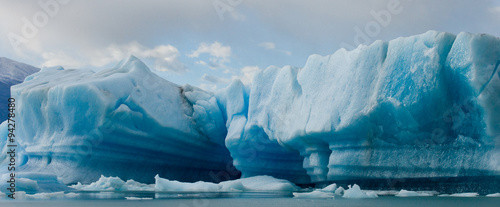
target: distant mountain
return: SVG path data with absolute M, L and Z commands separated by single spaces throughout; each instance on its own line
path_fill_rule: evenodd
M 26 77 L 30 75 L 39 71 L 40 69 L 35 67 L 6 58 L 0 56 L 0 123 L 7 119 L 7 100 L 10 96 L 10 86 L 18 84 L 23 82 Z

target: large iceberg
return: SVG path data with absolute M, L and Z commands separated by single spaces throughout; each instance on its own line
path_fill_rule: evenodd
M 500 39 L 489 35 L 464 33 L 456 35 L 440 32 L 430 31 L 423 34 L 385 42 L 381 41 L 349 51 L 342 49 L 329 56 L 312 55 L 303 68 L 287 66 L 281 68 L 273 66 L 258 73 L 250 87 L 235 79 L 227 88 L 213 94 L 188 85 L 178 86 L 156 76 L 140 61 L 133 57 L 120 63 L 114 68 L 97 72 L 56 68 L 46 68 L 28 78 L 21 84 L 12 87 L 12 94 L 17 100 L 17 121 L 21 126 L 17 130 L 20 145 L 25 158 L 20 170 L 27 172 L 56 174 L 64 183 L 89 183 L 104 175 L 152 183 L 154 175 L 170 180 L 219 182 L 241 176 L 245 178 L 266 175 L 302 184 L 358 179 L 465 177 L 474 176 L 500 176 L 500 70 Z
M 499 175 L 498 155 L 493 148 L 499 143 L 500 127 L 500 80 L 498 70 L 500 59 L 500 39 L 488 35 L 461 33 L 457 36 L 447 33 L 430 31 L 425 34 L 393 40 L 389 42 L 378 41 L 368 46 L 360 46 L 352 51 L 340 50 L 329 56 L 311 55 L 304 68 L 284 67 L 270 67 L 256 75 L 249 92 L 242 90 L 240 84 L 233 84 L 216 96 L 244 98 L 248 99 L 248 108 L 240 101 L 220 101 L 227 112 L 228 134 L 226 138 L 226 144 L 234 160 L 234 164 L 244 177 L 265 174 L 299 183 L 329 181 L 345 179 L 386 178 L 418 178 Z
M 138 58 L 132 57 L 123 61 L 113 68 L 96 72 L 89 70 L 70 70 L 59 67 L 42 69 L 40 72 L 27 77 L 23 83 L 12 87 L 12 95 L 16 100 L 16 123 L 21 127 L 17 127 L 16 134 L 20 146 L 24 146 L 25 156 L 30 158 L 16 170 L 23 172 L 39 172 L 55 174 L 65 183 L 88 183 L 99 178 L 101 174 L 145 182 L 153 182 L 154 175 L 159 174 L 163 177 L 185 181 L 196 181 L 200 180 L 217 181 L 234 178 L 240 175 L 235 173 L 223 173 L 233 168 L 231 158 L 224 144 L 226 132 L 225 124 L 214 95 L 188 85 L 180 87 L 153 74 Z

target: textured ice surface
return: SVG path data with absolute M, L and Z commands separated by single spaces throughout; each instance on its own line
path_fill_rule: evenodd
M 285 192 L 289 192 L 296 191 L 300 189 L 292 183 L 286 180 L 278 179 L 274 178 L 270 176 L 258 176 L 228 181 L 221 182 L 217 184 L 208 182 L 204 182 L 200 181 L 193 183 L 188 183 L 170 180 L 162 178 L 156 175 L 155 179 L 156 179 L 155 187 L 157 191 L 187 192 L 257 192 L 262 191 L 267 192 L 272 191 Z
M 334 184 L 331 184 L 321 189 L 321 191 L 328 192 L 335 192 L 337 190 L 337 186 L 334 182 Z
M 157 173 L 173 189 L 223 188 L 217 182 L 238 177 L 240 171 L 243 178 L 266 175 L 300 184 L 348 179 L 385 178 L 425 178 L 500 175 L 500 151 L 494 147 L 500 142 L 500 39 L 488 35 L 463 33 L 456 35 L 433 31 L 424 34 L 396 39 L 388 42 L 381 41 L 349 51 L 342 49 L 329 56 L 311 55 L 303 68 L 286 66 L 282 68 L 272 66 L 258 73 L 249 87 L 236 80 L 223 90 L 213 94 L 188 85 L 180 87 L 156 76 L 140 61 L 133 57 L 120 63 L 114 68 L 97 72 L 86 70 L 66 70 L 62 68 L 47 68 L 26 78 L 23 83 L 12 87 L 12 94 L 17 100 L 17 119 L 21 158 L 20 171 L 55 174 L 65 183 L 91 183 L 104 174 L 151 184 Z M 247 188 L 257 189 L 241 181 L 228 184 L 233 189 Z M 4 137 L 6 125 L 1 124 L 0 135 Z M 176 183 L 171 180 L 186 182 L 207 181 L 198 183 Z
M 270 67 L 256 75 L 248 96 L 248 114 L 243 113 L 245 104 L 240 101 L 230 107 L 220 107 L 228 109 L 239 108 L 227 114 L 228 134 L 226 144 L 234 160 L 234 164 L 244 177 L 265 174 L 301 183 L 343 179 L 445 177 L 488 175 L 498 175 L 500 171 L 500 156 L 493 154 L 493 150 L 500 134 L 500 81 L 498 68 L 500 61 L 500 39 L 488 35 L 461 33 L 457 36 L 447 33 L 431 31 L 424 34 L 397 39 L 387 42 L 378 41 L 368 46 L 361 46 L 352 51 L 340 50 L 329 56 L 311 55 L 303 68 L 285 67 Z M 246 99 L 247 92 L 240 86 L 234 83 L 216 97 L 235 97 L 239 100 Z M 218 102 L 224 106 L 229 106 L 230 100 Z
M 487 197 L 500 197 L 500 193 L 495 193 L 493 194 L 489 194 L 485 196 Z
M 294 192 L 293 194 L 294 198 L 334 198 L 334 194 L 330 192 L 326 192 L 319 190 L 315 190 L 311 192 L 300 193 L 302 192 Z
M 343 198 L 374 198 L 378 197 L 376 193 L 372 191 L 365 192 L 361 190 L 361 189 L 358 185 L 354 184 L 353 186 L 349 185 L 347 190 L 344 191 Z
M 479 195 L 478 193 L 458 193 L 454 194 L 443 194 L 437 196 L 444 197 L 475 197 Z
M 16 171 L 15 173 L 16 195 L 18 191 L 22 191 L 26 193 L 32 194 L 37 193 L 49 193 L 61 191 L 71 190 L 59 180 L 56 176 L 51 174 L 33 173 L 29 173 Z M 0 191 L 7 193 L 10 183 L 6 182 L 10 180 L 10 173 L 0 175 L 0 179 L 2 182 L 0 185 Z
M 413 191 L 409 191 L 402 189 L 404 190 L 402 190 L 395 195 L 395 196 L 402 197 L 415 197 L 428 196 L 432 196 L 434 195 L 430 193 L 418 192 Z
M 88 183 L 98 179 L 101 174 L 109 175 L 145 182 L 153 182 L 154 174 L 159 174 L 164 177 L 186 181 L 230 179 L 232 175 L 215 177 L 211 176 L 230 169 L 232 161 L 224 144 L 226 129 L 217 101 L 213 95 L 191 86 L 180 87 L 155 75 L 138 59 L 133 57 L 123 61 L 113 68 L 95 73 L 89 70 L 66 70 L 60 67 L 43 69 L 38 73 L 28 76 L 23 83 L 12 87 L 12 95 L 16 98 L 17 110 L 16 122 L 20 127 L 16 131 L 20 145 L 24 147 L 30 161 L 18 169 L 22 171 L 54 173 L 66 183 Z
M 101 175 L 98 181 L 85 185 L 78 183 L 75 185 L 70 186 L 70 187 L 80 191 L 154 191 L 155 189 L 154 183 L 149 185 L 137 182 L 133 180 L 124 181 L 117 177 L 106 177 Z

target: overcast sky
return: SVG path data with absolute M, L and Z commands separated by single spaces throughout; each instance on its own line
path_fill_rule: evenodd
M 66 68 L 86 68 L 97 70 L 111 67 L 120 60 L 131 55 L 137 56 L 159 75 L 178 84 L 189 84 L 212 90 L 223 88 L 233 79 L 239 78 L 248 84 L 256 72 L 272 65 L 280 66 L 289 65 L 302 67 L 310 54 L 328 55 L 343 47 L 350 49 L 361 43 L 368 44 L 378 39 L 386 40 L 423 33 L 429 30 L 447 31 L 456 34 L 462 31 L 500 36 L 500 0 L 421 0 L 352 0 L 348 1 L 320 0 L 148 0 L 139 1 L 101 0 L 0 0 L 0 55 L 39 67 L 60 65 Z

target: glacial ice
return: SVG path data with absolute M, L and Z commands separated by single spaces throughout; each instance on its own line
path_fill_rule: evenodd
M 70 187 L 80 191 L 154 191 L 155 189 L 154 184 L 150 184 L 150 185 L 137 182 L 138 181 L 130 180 L 126 181 L 126 182 L 121 179 L 117 177 L 106 177 L 102 175 L 101 176 L 98 181 L 91 183 L 87 185 L 82 184 L 79 182 L 75 185 L 70 186 Z
M 500 193 L 492 193 L 494 194 L 489 194 L 485 196 L 487 197 L 500 197 Z
M 366 192 L 362 191 L 360 187 L 358 185 L 354 184 L 353 186 L 349 185 L 347 190 L 344 191 L 343 198 L 353 198 L 357 199 L 362 198 L 377 198 L 378 196 L 375 192 L 371 191 Z
M 244 178 L 216 183 L 199 181 L 193 183 L 187 182 L 183 182 L 162 178 L 157 175 L 155 177 L 155 184 L 146 184 L 137 182 L 133 180 L 124 181 L 118 177 L 108 177 L 101 175 L 100 179 L 89 184 L 83 184 L 79 183 L 70 187 L 78 191 L 107 191 L 111 192 L 132 191 L 143 191 L 166 192 L 291 192 L 301 190 L 296 185 L 288 181 L 274 178 L 270 176 L 260 176 Z
M 232 168 L 232 160 L 224 144 L 226 129 L 224 120 L 214 95 L 188 85 L 180 87 L 155 75 L 138 59 L 132 57 L 121 62 L 113 68 L 96 72 L 89 70 L 68 70 L 60 67 L 44 68 L 40 72 L 27 77 L 23 83 L 12 87 L 12 96 L 17 99 L 16 122 L 19 126 L 16 132 L 20 146 L 24 146 L 29 160 L 18 168 L 24 172 L 39 172 L 55 174 L 66 184 L 79 182 L 88 183 L 99 178 L 101 174 L 116 176 L 126 179 L 132 179 L 143 182 L 151 182 L 155 174 L 184 181 L 196 181 L 201 180 L 218 181 L 238 177 L 237 173 L 221 174 Z
M 427 178 L 500 175 L 500 126 L 500 39 L 489 35 L 464 33 L 456 35 L 440 32 L 430 31 L 420 35 L 398 38 L 388 42 L 381 41 L 349 51 L 342 49 L 328 56 L 311 55 L 303 68 L 287 66 L 281 68 L 272 66 L 258 73 L 250 87 L 237 80 L 233 81 L 228 87 L 213 94 L 189 85 L 178 86 L 155 75 L 139 60 L 133 57 L 123 61 L 113 68 L 95 72 L 88 70 L 68 70 L 60 67 L 46 68 L 26 78 L 24 82 L 11 88 L 12 96 L 16 98 L 17 110 L 16 122 L 21 126 L 17 130 L 21 160 L 18 168 L 23 172 L 54 175 L 64 183 L 83 188 L 103 175 L 101 184 L 93 186 L 117 190 L 127 184 L 122 179 L 131 179 L 144 183 L 153 183 L 154 175 L 158 174 L 156 188 L 185 190 L 207 188 L 219 191 L 224 188 L 238 190 L 296 189 L 287 183 L 264 187 L 252 186 L 253 182 L 263 184 L 270 182 L 265 176 L 288 180 L 295 184 L 322 183 L 341 180 L 377 178 Z M 345 191 L 339 186 L 334 193 L 356 198 L 359 192 L 354 187 Z M 6 123 L 0 125 L 0 142 L 5 147 Z M 244 180 L 223 182 L 241 176 Z M 121 182 L 108 176 L 119 176 Z M 5 152 L 0 157 L 5 162 Z
M 296 191 L 300 189 L 292 183 L 286 180 L 278 179 L 274 178 L 270 176 L 258 176 L 228 181 L 224 181 L 217 184 L 213 183 L 200 181 L 193 183 L 188 183 L 170 180 L 162 178 L 156 175 L 155 180 L 156 178 L 155 187 L 156 191 L 185 192 L 263 192 L 275 191 L 282 192 L 291 192 Z
M 433 196 L 433 194 L 429 193 L 420 192 L 410 191 L 402 189 L 402 190 L 395 195 L 395 196 L 400 197 L 420 197 Z
M 71 190 L 59 180 L 55 175 L 51 174 L 37 173 L 15 172 L 15 177 L 16 191 L 21 191 L 25 192 L 29 194 L 42 193 L 48 193 L 62 191 Z M 0 191 L 7 192 L 7 188 L 9 187 L 10 183 L 6 182 L 10 179 L 10 173 L 0 174 L 0 180 L 4 181 L 0 185 Z
M 337 190 L 337 186 L 334 182 L 334 184 L 331 184 L 321 189 L 321 191 L 328 192 L 335 192 Z
M 311 192 L 294 192 L 293 194 L 294 198 L 334 198 L 334 194 L 330 192 L 326 192 L 319 190 L 315 190 Z
M 285 67 L 269 67 L 256 75 L 248 96 L 248 114 L 227 114 L 228 134 L 226 138 L 226 145 L 234 160 L 235 167 L 241 171 L 243 177 L 265 174 L 299 183 L 372 178 L 417 178 L 500 175 L 500 159 L 494 153 L 495 144 L 500 141 L 500 78 L 498 69 L 500 61 L 500 42 L 498 38 L 482 34 L 461 33 L 456 36 L 448 33 L 430 31 L 424 34 L 396 39 L 388 42 L 377 41 L 368 46 L 360 46 L 352 51 L 340 50 L 329 56 L 311 55 L 303 68 Z M 216 97 L 246 97 L 245 91 L 233 83 Z
M 447 194 L 443 194 L 437 196 L 441 197 L 475 197 L 479 195 L 480 194 L 472 192 L 470 193 L 463 193 Z

